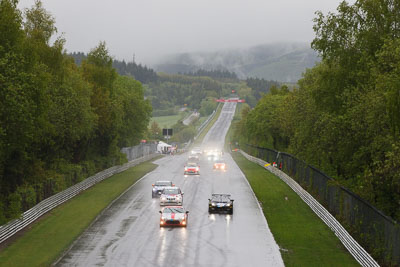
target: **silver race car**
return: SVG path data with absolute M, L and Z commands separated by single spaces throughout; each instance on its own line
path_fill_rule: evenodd
M 152 197 L 159 197 L 161 194 L 164 188 L 167 187 L 176 186 L 170 181 L 157 181 L 153 184 L 152 185 Z
M 160 204 L 161 206 L 173 204 L 178 205 L 182 205 L 183 203 L 183 194 L 184 194 L 180 189 L 179 187 L 165 187 L 162 192 L 161 196 L 160 197 Z
M 185 211 L 183 207 L 181 206 L 166 206 L 160 211 L 159 211 L 161 215 L 160 220 L 160 227 L 169 226 L 181 226 L 186 227 L 187 225 L 188 215 L 189 211 Z

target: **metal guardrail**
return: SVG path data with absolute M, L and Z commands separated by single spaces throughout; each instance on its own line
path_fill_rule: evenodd
M 120 166 L 115 166 L 100 172 L 86 179 L 81 182 L 70 187 L 65 190 L 54 195 L 42 201 L 30 209 L 23 213 L 19 219 L 16 219 L 0 227 L 0 244 L 36 220 L 49 211 L 69 200 L 83 191 L 102 181 L 107 178 L 111 177 L 113 175 L 124 171 L 131 167 L 132 167 L 159 155 L 160 154 L 150 154 L 134 160 Z
M 206 127 L 208 124 L 214 117 L 216 113 L 216 110 L 218 110 L 220 103 L 219 103 L 217 107 L 209 117 L 198 127 L 196 136 L 192 139 L 195 140 L 198 138 L 198 137 Z M 189 140 L 189 141 L 182 150 L 185 151 L 192 145 L 193 141 L 191 140 Z
M 206 127 L 210 121 L 214 118 L 215 114 L 216 114 L 220 104 L 220 102 L 217 106 L 217 107 L 213 112 L 207 119 L 206 121 L 205 121 L 199 126 L 197 135 L 194 138 L 195 141 L 198 137 Z
M 265 161 L 252 156 L 241 150 L 240 149 L 241 154 L 249 160 L 258 164 L 269 171 L 277 176 L 295 191 L 300 197 L 315 213 L 335 234 L 354 258 L 363 266 L 380 266 L 358 243 L 335 218 L 333 215 L 332 215 L 316 200 L 294 180 L 286 174 L 278 169 L 270 165 L 266 166 L 268 163 Z

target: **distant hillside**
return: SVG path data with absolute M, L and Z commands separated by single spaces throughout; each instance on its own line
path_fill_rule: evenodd
M 234 71 L 240 78 L 255 77 L 284 82 L 297 82 L 303 72 L 308 68 L 314 66 L 315 62 L 319 61 L 316 52 L 311 49 L 309 44 L 301 43 L 278 43 L 252 47 L 248 49 L 236 49 L 212 52 L 202 52 L 177 54 L 167 57 L 157 65 L 155 67 L 156 71 L 170 73 L 182 73 L 193 72 L 199 69 L 213 70 L 218 69 L 223 70 Z

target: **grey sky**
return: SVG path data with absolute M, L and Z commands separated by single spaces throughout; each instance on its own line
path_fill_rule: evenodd
M 130 60 L 135 53 L 136 61 L 148 64 L 153 62 L 163 55 L 179 52 L 206 51 L 233 48 L 247 47 L 266 43 L 286 41 L 299 41 L 310 42 L 314 36 L 312 28 L 315 10 L 320 10 L 325 14 L 329 11 L 335 12 L 341 0 L 196 0 L 74 0 L 42 0 L 44 6 L 55 18 L 59 34 L 63 33 L 67 41 L 66 47 L 69 52 L 77 51 L 88 52 L 101 41 L 106 41 L 110 54 L 116 58 Z M 35 0 L 20 0 L 19 8 L 24 8 L 32 6 Z

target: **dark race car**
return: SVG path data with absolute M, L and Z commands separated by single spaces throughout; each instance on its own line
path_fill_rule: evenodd
M 160 227 L 169 226 L 181 226 L 186 227 L 187 225 L 188 215 L 189 211 L 185 211 L 183 207 L 181 206 L 166 206 L 160 211 L 159 211 L 161 215 L 160 220 Z
M 153 186 L 152 191 L 152 197 L 159 197 L 161 194 L 164 188 L 167 187 L 176 186 L 170 181 L 158 181 L 154 183 L 156 184 L 151 185 Z
M 208 208 L 209 213 L 218 213 L 222 212 L 230 214 L 233 214 L 233 204 L 234 200 L 232 199 L 230 194 L 212 194 L 211 200 L 210 198 L 209 201 L 209 210 Z

